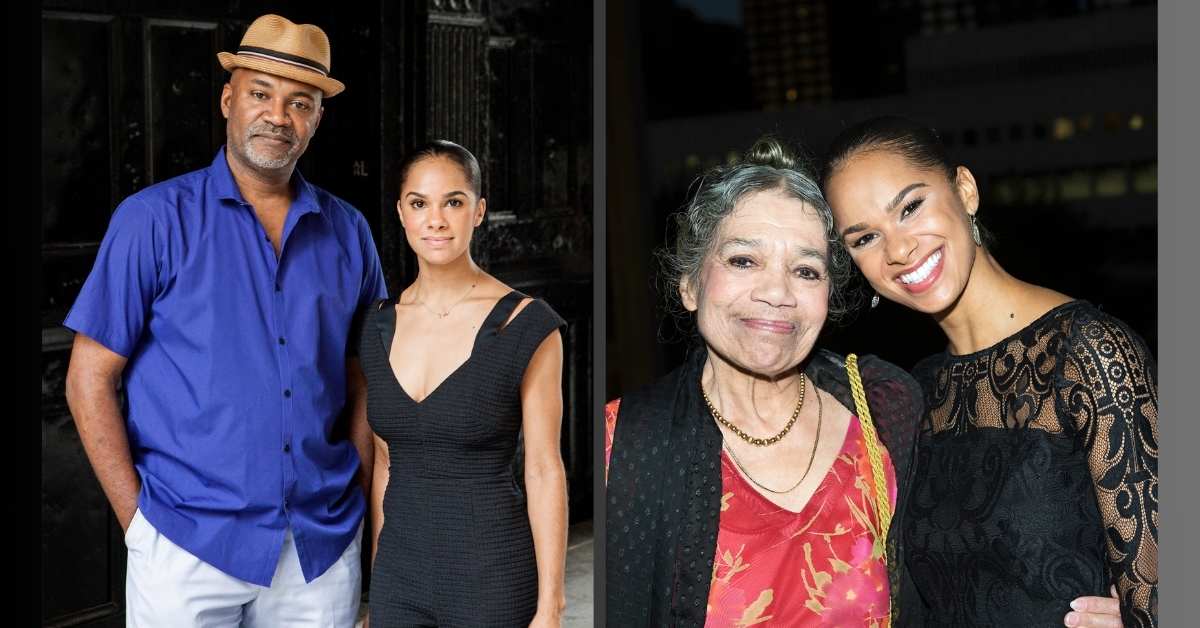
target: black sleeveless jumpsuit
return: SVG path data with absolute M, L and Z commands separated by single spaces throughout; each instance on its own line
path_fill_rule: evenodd
M 412 400 L 395 379 L 388 357 L 395 329 L 395 299 L 380 302 L 368 312 L 361 331 L 360 357 L 368 388 L 368 420 L 375 433 L 388 443 L 391 470 L 383 504 L 384 523 L 370 581 L 369 601 L 371 628 L 426 626 L 526 627 L 535 613 L 537 598 L 537 571 L 525 499 L 516 485 L 512 468 L 522 417 L 519 389 L 530 358 L 543 339 L 566 323 L 544 302 L 534 299 L 507 326 L 503 325 L 525 295 L 513 290 L 495 305 L 476 336 L 470 357 L 419 403 Z

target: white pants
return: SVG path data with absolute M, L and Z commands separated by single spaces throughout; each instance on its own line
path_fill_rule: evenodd
M 130 628 L 190 627 L 205 628 L 310 626 L 324 628 L 350 628 L 355 625 L 361 596 L 361 524 L 357 536 L 336 563 L 310 583 L 305 583 L 291 530 L 287 531 L 278 564 L 269 588 L 239 580 L 198 559 L 160 534 L 137 510 L 124 538 L 128 549 L 126 588 L 126 625 Z

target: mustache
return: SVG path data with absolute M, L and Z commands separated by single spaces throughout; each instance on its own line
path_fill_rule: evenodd
M 275 126 L 268 123 L 256 123 L 248 127 L 246 133 L 247 138 L 257 135 L 272 137 L 278 139 L 285 139 L 293 143 L 297 140 L 295 133 L 291 128 Z

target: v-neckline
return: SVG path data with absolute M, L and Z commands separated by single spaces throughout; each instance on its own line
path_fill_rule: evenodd
M 769 509 L 774 508 L 790 517 L 800 517 L 806 514 L 818 495 L 830 480 L 838 460 L 846 451 L 851 444 L 851 434 L 854 429 L 854 424 L 858 420 L 853 412 L 841 437 L 842 441 L 837 452 L 824 472 L 819 483 L 799 510 L 793 510 L 777 503 L 752 483 L 733 461 L 723 446 L 721 456 L 725 464 L 729 465 L 733 473 L 752 495 L 750 498 L 761 503 Z
M 471 350 L 467 358 L 448 374 L 432 389 L 427 392 L 421 400 L 417 400 L 406 390 L 396 374 L 391 358 L 392 350 L 396 337 L 397 327 L 395 323 L 397 302 L 391 305 L 393 318 L 391 336 L 386 346 L 386 359 L 389 371 L 395 384 L 403 396 L 416 406 L 421 406 L 437 393 L 446 383 L 471 362 L 477 352 L 478 347 L 485 329 L 489 327 L 488 323 L 495 312 L 516 290 L 512 290 L 496 301 L 490 309 L 477 330 L 472 342 Z M 509 314 L 501 324 L 496 326 L 497 331 L 506 327 L 514 322 L 516 317 Z M 527 307 L 523 309 L 515 315 L 519 316 Z M 517 301 L 518 306 L 524 297 Z M 513 320 L 509 321 L 510 316 Z

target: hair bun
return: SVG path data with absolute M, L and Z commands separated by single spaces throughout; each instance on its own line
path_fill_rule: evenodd
M 768 166 L 780 169 L 795 169 L 799 164 L 798 158 L 779 140 L 771 136 L 763 136 L 757 140 L 744 156 L 744 162 L 750 164 Z

